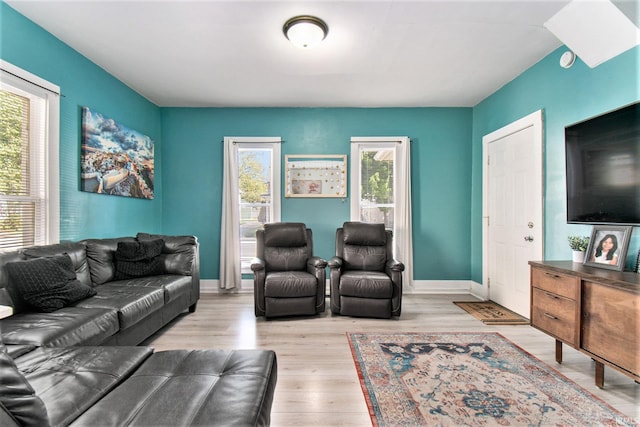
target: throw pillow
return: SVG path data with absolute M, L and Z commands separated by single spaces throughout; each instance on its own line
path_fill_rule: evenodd
M 44 312 L 52 312 L 83 299 L 96 295 L 96 289 L 83 284 L 76 279 L 76 275 L 71 258 L 67 254 L 51 257 L 31 259 L 7 263 L 6 268 L 10 281 L 10 285 L 14 295 L 16 295 L 27 304 L 37 310 Z
M 49 426 L 50 423 L 45 405 L 40 398 L 36 395 L 34 390 L 22 373 L 17 368 L 12 358 L 10 357 L 1 341 L 0 342 L 0 379 L 0 404 L 21 426 Z
M 162 252 L 165 242 L 161 239 L 155 239 L 153 240 L 131 241 L 119 242 L 115 253 L 115 279 L 119 280 L 156 275 L 164 274 L 164 269 L 163 264 L 159 256 Z

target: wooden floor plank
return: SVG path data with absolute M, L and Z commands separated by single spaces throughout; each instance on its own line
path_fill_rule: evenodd
M 565 346 L 563 364 L 556 364 L 554 339 L 528 325 L 511 325 L 487 326 L 455 305 L 452 301 L 475 300 L 472 296 L 450 295 L 404 295 L 402 316 L 397 320 L 363 319 L 332 315 L 329 311 L 317 316 L 267 320 L 254 317 L 252 294 L 203 294 L 195 313 L 182 315 L 144 343 L 155 347 L 156 351 L 184 348 L 189 349 L 224 348 L 275 349 L 278 359 L 278 379 L 272 412 L 272 426 L 365 426 L 371 423 L 346 336 L 348 332 L 498 332 L 523 349 L 549 365 L 628 416 L 639 418 L 639 385 L 629 378 L 611 369 L 605 369 L 605 389 L 599 389 L 594 384 L 594 362 L 585 355 Z

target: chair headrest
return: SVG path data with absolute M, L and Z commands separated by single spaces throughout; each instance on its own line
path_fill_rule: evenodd
M 307 238 L 306 227 L 304 223 L 270 223 L 264 225 L 264 245 L 270 247 L 301 247 L 307 245 Z
M 386 243 L 386 233 L 384 224 L 380 223 L 344 222 L 343 228 L 344 244 L 367 246 L 384 246 Z

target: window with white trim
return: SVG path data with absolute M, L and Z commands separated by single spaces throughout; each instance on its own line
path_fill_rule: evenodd
M 9 250 L 34 245 L 56 243 L 59 239 L 59 173 L 58 156 L 59 122 L 59 88 L 56 86 L 4 61 L 0 62 L 0 250 Z
M 250 266 L 252 260 L 256 255 L 256 230 L 264 228 L 265 223 L 280 221 L 280 143 L 260 142 L 237 142 L 238 148 L 238 177 L 240 224 L 240 246 L 241 270 L 243 274 L 251 273 Z

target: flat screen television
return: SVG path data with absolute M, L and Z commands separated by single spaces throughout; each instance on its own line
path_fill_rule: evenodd
M 636 103 L 593 118 L 565 127 L 566 168 L 567 214 L 567 223 L 640 225 L 640 103 Z

